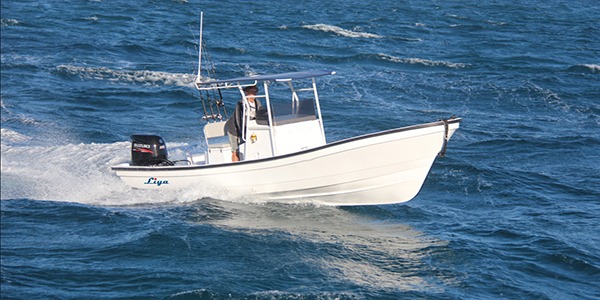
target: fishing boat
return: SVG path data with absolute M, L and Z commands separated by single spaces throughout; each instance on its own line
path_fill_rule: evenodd
M 129 186 L 141 189 L 183 189 L 193 187 L 210 187 L 225 190 L 234 195 L 280 202 L 305 202 L 336 206 L 393 204 L 409 201 L 419 193 L 436 158 L 445 154 L 447 142 L 459 126 L 461 119 L 454 117 L 433 122 L 372 133 L 343 140 L 327 143 L 316 81 L 318 77 L 335 75 L 331 70 L 316 70 L 240 77 L 222 80 L 214 79 L 214 70 L 203 77 L 200 67 L 195 85 L 203 99 L 205 114 L 201 121 L 206 122 L 203 129 L 206 149 L 203 153 L 189 154 L 185 160 L 168 161 L 167 145 L 161 137 L 154 135 L 132 135 L 131 151 L 132 161 L 113 166 L 112 170 Z M 222 98 L 223 91 L 234 91 L 239 97 L 245 112 L 250 108 L 249 98 L 244 89 L 251 86 L 259 87 L 260 92 L 252 97 L 260 100 L 253 117 L 244 112 L 242 137 L 238 156 L 241 161 L 235 161 L 227 132 L 227 116 Z M 204 54 L 201 46 L 199 67 Z

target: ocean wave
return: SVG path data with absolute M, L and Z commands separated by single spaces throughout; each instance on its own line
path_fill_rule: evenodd
M 331 299 L 340 300 L 351 300 L 362 299 L 362 298 L 354 294 L 346 292 L 337 293 L 329 292 L 312 292 L 302 293 L 298 292 L 294 293 L 278 291 L 265 291 L 263 292 L 257 292 L 249 293 L 243 297 L 239 297 L 245 299 L 252 299 L 261 300 L 265 299 L 274 300 L 288 299 L 295 300 L 310 300 L 314 299 L 327 300 Z M 167 299 L 171 300 L 188 299 L 231 299 L 231 292 L 220 292 L 204 289 L 198 289 L 196 290 L 187 290 L 169 296 Z
M 447 14 L 446 16 L 450 18 L 463 19 L 467 19 L 467 17 L 460 16 L 451 14 Z
M 32 118 L 22 114 L 14 114 L 12 111 L 12 105 L 4 103 L 4 99 L 0 99 L 0 105 L 2 112 L 1 116 L 1 120 L 3 125 L 14 123 L 25 125 L 39 125 L 38 120 Z M 11 130 L 2 127 L 2 140 L 3 142 L 6 138 L 7 142 L 10 138 L 10 137 L 17 133 Z M 18 141 L 22 142 L 23 140 Z
M 3 26 L 13 26 L 19 24 L 19 22 L 17 20 L 13 19 L 4 19 L 3 17 L 0 21 L 0 24 Z
M 397 40 L 405 41 L 410 42 L 422 42 L 422 39 L 418 38 L 410 38 L 396 37 L 392 37 L 392 39 Z
M 589 64 L 582 64 L 578 65 L 572 66 L 565 70 L 565 71 L 570 72 L 581 73 L 592 74 L 596 74 L 600 73 L 600 67 L 599 65 Z
M 485 22 L 496 26 L 498 26 L 506 25 L 508 24 L 504 22 L 496 21 L 489 20 Z
M 363 32 L 359 32 L 347 30 L 336 26 L 323 24 L 317 24 L 315 25 L 306 25 L 301 27 L 303 28 L 310 29 L 320 31 L 329 32 L 333 32 L 343 36 L 355 38 L 383 38 L 383 36 Z
M 75 76 L 83 80 L 106 80 L 115 82 L 134 83 L 141 83 L 151 85 L 174 85 L 179 86 L 194 87 L 194 81 L 196 76 L 193 74 L 172 73 L 156 71 L 121 71 L 103 67 L 81 67 L 66 65 L 59 65 L 56 69 L 60 74 L 64 74 L 70 76 Z
M 416 58 L 400 58 L 393 56 L 385 54 L 378 54 L 380 59 L 397 63 L 416 65 L 421 65 L 429 67 L 445 67 L 457 69 L 462 68 L 467 68 L 471 66 L 470 64 L 456 63 L 441 61 L 436 61 L 424 59 Z
M 321 61 L 327 63 L 338 63 L 345 64 L 350 63 L 355 65 L 359 62 L 375 63 L 390 62 L 401 64 L 428 67 L 439 67 L 456 69 L 469 68 L 473 65 L 470 64 L 458 63 L 443 61 L 439 61 L 417 58 L 403 58 L 381 53 L 373 54 L 375 53 L 364 53 L 355 55 L 343 56 L 335 56 L 312 54 L 297 54 L 289 55 L 276 52 L 270 54 L 271 56 L 284 57 L 288 59 L 303 59 L 314 61 Z M 252 76 L 250 74 L 246 76 Z

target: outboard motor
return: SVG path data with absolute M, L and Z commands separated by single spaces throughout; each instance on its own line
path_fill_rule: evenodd
M 131 135 L 132 145 L 131 149 L 132 161 L 131 166 L 146 166 L 164 164 L 173 165 L 167 158 L 167 150 L 165 142 L 161 137 L 154 135 Z

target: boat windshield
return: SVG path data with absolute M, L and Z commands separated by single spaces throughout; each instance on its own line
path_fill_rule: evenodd
M 303 99 L 296 102 L 295 101 L 284 103 L 279 103 L 271 104 L 271 108 L 274 124 L 275 125 L 283 125 L 298 122 L 317 119 L 314 99 Z M 268 125 L 268 120 L 267 107 L 263 106 L 258 109 L 256 116 L 257 124 L 264 125 Z

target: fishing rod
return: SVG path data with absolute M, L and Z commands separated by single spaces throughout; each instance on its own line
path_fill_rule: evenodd
M 217 89 L 219 95 L 217 96 L 213 89 L 213 96 L 214 102 L 211 98 L 209 91 L 206 91 L 206 95 L 210 114 L 208 112 L 204 98 L 201 91 L 199 91 L 201 99 L 203 103 L 204 115 L 201 119 L 208 121 L 209 119 L 216 120 L 222 120 L 223 116 L 220 108 L 223 107 L 223 112 L 226 119 L 228 118 L 226 110 L 224 104 L 222 94 L 220 89 Z M 216 75 L 213 64 L 205 44 L 203 40 L 203 12 L 201 12 L 200 19 L 199 49 L 198 62 L 198 69 L 197 82 L 200 82 L 202 78 L 202 57 L 205 56 L 205 60 L 207 65 L 206 69 L 207 73 L 206 79 L 207 77 L 209 81 L 212 77 L 216 79 Z M 213 106 L 213 101 L 216 108 L 216 114 Z

